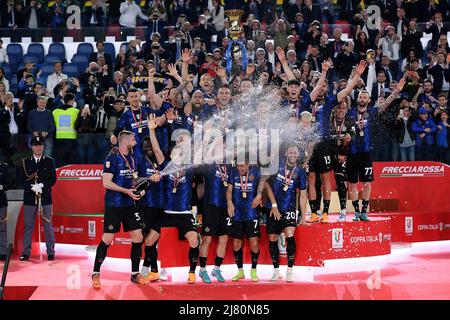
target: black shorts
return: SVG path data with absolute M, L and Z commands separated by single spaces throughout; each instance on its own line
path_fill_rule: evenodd
M 344 162 L 340 163 L 337 155 L 336 154 L 333 158 L 333 170 L 335 175 L 341 175 L 345 177 L 346 178 L 347 171 L 346 168 L 347 164 L 346 163 L 346 159 Z
M 226 208 L 222 208 L 214 206 L 209 205 L 205 205 L 204 210 L 202 217 L 202 230 L 201 234 L 204 236 L 220 236 L 227 235 L 230 231 L 232 225 L 231 218 L 228 216 Z
M 141 223 L 144 235 L 145 234 L 149 234 L 151 229 L 155 230 L 156 232 L 160 233 L 160 228 L 157 227 L 157 222 L 165 212 L 162 209 L 153 207 L 144 206 L 142 209 L 142 223 Z
M 298 223 L 297 222 L 298 218 L 296 210 L 294 210 L 290 211 L 280 212 L 282 216 L 283 217 L 279 220 L 275 220 L 274 216 L 270 217 L 270 213 L 267 214 L 267 222 L 266 226 L 268 235 L 269 234 L 273 234 L 280 235 L 283 230 L 287 227 L 296 227 Z
M 328 172 L 332 170 L 332 159 L 336 149 L 335 142 L 331 141 L 321 141 L 316 144 L 313 149 L 313 152 L 308 164 L 309 172 L 322 173 Z
M 116 233 L 120 232 L 121 227 L 121 223 L 125 232 L 141 229 L 141 218 L 138 209 L 133 206 L 128 207 L 106 207 L 104 217 L 104 227 L 103 229 L 104 233 Z
M 350 183 L 365 182 L 371 182 L 374 180 L 373 175 L 373 171 L 372 160 L 370 152 L 364 152 L 366 153 L 348 154 L 346 164 L 348 180 Z
M 195 219 L 193 215 L 188 213 L 189 214 L 170 214 L 164 212 L 160 217 L 155 223 L 155 228 L 159 229 L 162 227 L 174 227 L 178 228 L 179 234 L 179 240 L 184 239 L 186 234 L 191 231 L 197 232 L 197 228 L 195 224 Z
M 233 238 L 241 239 L 245 238 L 260 237 L 260 222 L 259 217 L 258 219 L 246 221 L 232 221 L 231 231 L 230 236 Z

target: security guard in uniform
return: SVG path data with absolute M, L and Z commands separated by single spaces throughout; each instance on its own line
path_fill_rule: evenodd
M 24 177 L 23 181 L 24 191 L 24 248 L 20 260 L 28 260 L 31 252 L 31 245 L 36 215 L 38 211 L 42 218 L 45 234 L 48 260 L 51 261 L 55 259 L 55 253 L 54 249 L 55 243 L 55 237 L 51 221 L 52 215 L 52 201 L 51 188 L 56 184 L 56 170 L 54 160 L 50 157 L 43 155 L 44 145 L 44 141 L 42 137 L 36 135 L 31 142 L 33 155 L 23 159 L 23 171 Z
M 6 192 L 9 188 L 10 184 L 9 169 L 7 163 L 0 162 L 0 261 L 5 261 L 6 257 L 7 245 L 7 208 L 8 204 L 7 199 Z

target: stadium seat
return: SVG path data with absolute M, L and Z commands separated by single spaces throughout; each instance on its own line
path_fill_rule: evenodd
M 10 80 L 12 75 L 12 73 L 11 66 L 7 63 L 2 63 L 1 62 L 0 67 L 3 68 L 5 77 L 6 77 L 6 79 Z
M 16 72 L 18 64 L 22 62 L 23 52 L 22 46 L 20 44 L 14 43 L 10 43 L 7 47 L 7 52 L 9 59 L 9 63 L 13 72 Z
M 71 62 L 72 64 L 76 64 L 78 67 L 79 72 L 82 73 L 85 71 L 88 66 L 89 62 L 89 60 L 87 56 L 82 54 L 76 54 L 72 57 Z
M 94 52 L 93 45 L 90 43 L 81 43 L 78 45 L 77 52 L 79 54 L 81 54 L 86 55 L 89 59 L 90 54 Z
M 10 91 L 15 95 L 17 95 L 17 91 L 18 83 L 16 74 L 13 74 L 10 80 L 10 86 L 9 91 Z
M 79 73 L 78 65 L 74 63 L 67 63 L 65 64 L 64 64 L 62 72 L 66 74 L 67 74 L 68 77 L 79 77 L 80 71 Z
M 57 62 L 61 62 L 61 63 L 65 62 L 61 59 L 61 56 L 57 55 L 50 54 L 46 56 L 44 60 L 44 63 L 49 64 L 53 64 Z
M 111 43 L 104 43 L 104 48 L 105 52 L 111 55 L 112 61 L 114 65 L 115 62 L 116 54 L 114 45 Z
M 28 53 L 24 55 L 22 61 L 24 62 L 22 63 L 32 62 L 37 64 L 42 62 L 38 56 L 34 54 L 28 54 Z
M 31 43 L 28 48 L 27 51 L 27 55 L 34 55 L 39 58 L 37 63 L 41 63 L 44 61 L 45 51 L 43 45 L 40 43 Z
M 51 64 L 44 63 L 41 67 L 41 77 L 43 76 L 47 76 L 53 73 L 54 71 L 54 66 L 55 65 Z
M 60 57 L 60 61 L 65 62 L 66 60 L 66 54 L 64 45 L 61 43 L 51 43 L 49 47 L 48 55 L 55 55 Z

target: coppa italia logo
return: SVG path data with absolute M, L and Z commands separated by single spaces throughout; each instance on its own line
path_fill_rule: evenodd
M 391 177 L 439 177 L 444 176 L 445 169 L 443 165 L 441 166 L 431 166 L 413 165 L 409 165 L 411 166 L 405 165 L 407 166 L 389 166 L 383 167 L 380 177 L 388 178 Z
M 405 217 L 405 234 L 413 234 L 413 217 Z
M 343 228 L 333 228 L 332 231 L 332 248 L 335 249 L 342 249 L 343 247 Z
M 101 180 L 102 176 L 103 170 L 97 169 L 62 169 L 59 173 L 58 180 Z

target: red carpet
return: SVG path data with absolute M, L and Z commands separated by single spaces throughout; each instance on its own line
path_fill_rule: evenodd
M 326 274 L 315 274 L 312 282 L 297 282 L 290 284 L 284 282 L 272 283 L 265 279 L 255 285 L 248 280 L 237 283 L 228 281 L 224 284 L 204 284 L 199 281 L 196 285 L 188 285 L 184 283 L 160 282 L 145 286 L 140 286 L 130 283 L 128 273 L 106 270 L 102 271 L 102 289 L 97 291 L 90 288 L 91 263 L 87 258 L 58 256 L 58 260 L 52 262 L 32 260 L 28 262 L 11 261 L 7 282 L 7 299 L 29 299 L 33 300 L 52 299 L 88 300 L 97 299 L 103 300 L 170 299 L 196 299 L 200 300 L 221 299 L 250 299 L 281 299 L 286 300 L 309 299 L 319 300 L 326 299 L 450 299 L 450 275 L 448 268 L 450 261 L 450 247 L 446 243 L 445 252 L 429 254 L 402 254 L 395 256 L 399 249 L 393 249 L 394 256 L 388 256 L 388 262 L 377 273 L 357 272 Z M 259 266 L 261 278 L 272 271 L 270 266 Z M 234 270 L 234 266 L 225 266 Z M 188 271 L 184 267 L 183 274 Z

